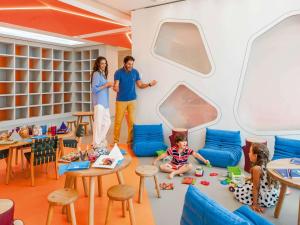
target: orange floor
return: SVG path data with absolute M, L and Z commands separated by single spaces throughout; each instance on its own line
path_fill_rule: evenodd
M 41 225 L 45 224 L 48 210 L 47 195 L 54 190 L 62 188 L 64 184 L 65 176 L 60 177 L 58 181 L 54 178 L 53 165 L 49 166 L 48 176 L 45 171 L 45 168 L 37 167 L 36 172 L 36 187 L 31 187 L 30 182 L 30 177 L 26 178 L 25 172 L 22 172 L 20 164 L 16 166 L 14 164 L 14 178 L 10 180 L 9 184 L 5 186 L 5 171 L 6 165 L 5 160 L 0 160 L 0 198 L 9 198 L 15 200 L 15 217 L 23 220 L 26 225 Z M 153 225 L 155 224 L 149 199 L 145 190 L 142 204 L 137 204 L 137 194 L 135 195 L 134 206 L 136 221 L 136 225 Z M 84 197 L 81 180 L 79 180 L 78 184 L 80 196 L 75 204 L 76 216 L 78 225 L 88 225 L 88 198 Z M 132 185 L 138 191 L 139 180 L 134 171 L 139 163 L 138 158 L 133 155 L 131 150 L 127 151 L 133 158 L 131 165 L 123 171 L 124 178 L 126 183 Z M 104 224 L 107 202 L 108 200 L 106 196 L 98 197 L 96 191 L 95 202 L 95 225 Z M 110 224 L 113 225 L 130 224 L 129 217 L 127 213 L 126 218 L 121 217 L 121 203 L 117 202 L 114 202 L 112 210 Z M 61 214 L 61 208 L 57 207 L 53 215 L 52 225 L 63 225 L 68 224 L 65 215 Z M 116 175 L 103 176 L 103 189 L 105 194 L 109 187 L 118 183 L 117 180 Z M 127 148 L 123 146 L 119 146 L 123 149 Z

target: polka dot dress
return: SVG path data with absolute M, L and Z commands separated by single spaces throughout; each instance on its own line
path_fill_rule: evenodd
M 262 166 L 262 172 L 263 174 L 260 183 L 259 195 L 258 200 L 258 204 L 262 207 L 270 207 L 275 205 L 278 199 L 279 194 L 279 190 L 274 187 L 272 186 L 274 185 L 268 185 L 267 175 L 267 171 L 265 166 Z M 234 193 L 235 198 L 243 204 L 252 205 L 253 201 L 252 188 L 253 190 L 253 184 L 251 181 L 247 181 L 244 185 L 240 187 L 236 187 Z

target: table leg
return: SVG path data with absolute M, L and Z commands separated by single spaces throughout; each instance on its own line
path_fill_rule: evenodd
M 275 209 L 274 216 L 276 218 L 278 218 L 279 217 L 282 206 L 284 199 L 287 187 L 285 184 L 281 184 L 281 187 L 279 197 L 278 202 Z
M 121 171 L 118 171 L 116 172 L 119 184 L 125 184 L 123 176 Z
M 6 184 L 10 183 L 9 182 L 9 180 L 11 172 L 12 161 L 13 153 L 13 148 L 9 148 L 8 158 L 7 162 L 6 175 Z
M 94 176 L 90 177 L 90 182 L 89 199 L 89 215 L 88 224 L 90 225 L 94 225 L 94 202 L 95 186 L 95 178 L 97 177 L 92 177 Z
M 64 149 L 63 138 L 59 138 L 59 149 L 60 153 L 59 154 L 61 157 L 64 156 Z
M 77 120 L 75 132 L 76 132 L 77 127 L 78 128 L 80 121 L 80 116 L 77 116 Z
M 92 134 L 93 132 L 93 121 L 91 116 L 89 116 L 90 125 L 91 129 Z

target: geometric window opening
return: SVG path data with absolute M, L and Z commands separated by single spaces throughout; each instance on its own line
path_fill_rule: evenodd
M 181 84 L 176 87 L 170 95 L 160 104 L 159 109 L 160 113 L 163 117 L 172 127 L 189 129 L 204 125 L 210 123 L 217 120 L 218 116 L 218 110 L 210 103 L 201 96 L 193 91 L 185 85 Z
M 206 75 L 210 73 L 212 69 L 212 67 L 203 38 L 198 28 L 195 24 L 186 22 L 164 22 L 160 27 L 155 43 L 154 48 L 154 53 L 170 61 L 202 74 Z
M 253 40 L 248 53 L 245 60 L 246 64 L 242 74 L 241 85 L 236 108 L 237 117 L 240 123 L 244 128 L 257 134 L 274 133 L 278 134 L 278 132 L 286 133 L 292 133 L 300 130 L 300 104 L 299 102 L 300 90 L 299 86 L 300 82 L 300 65 L 299 61 L 300 57 L 300 15 L 295 15 L 287 18 L 278 23 L 264 32 L 257 35 Z

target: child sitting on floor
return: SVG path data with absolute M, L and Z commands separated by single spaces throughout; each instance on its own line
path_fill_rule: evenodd
M 245 182 L 245 184 L 239 187 L 239 186 L 235 189 L 234 194 L 237 200 L 244 204 L 250 205 L 253 210 L 262 214 L 263 210 L 264 209 L 260 207 L 270 207 L 276 204 L 279 194 L 278 188 L 276 182 L 272 181 L 267 172 L 266 166 L 269 161 L 269 150 L 265 144 L 253 144 L 250 148 L 249 156 L 251 163 L 252 161 L 253 166 L 250 171 L 251 175 L 251 178 Z
M 193 150 L 189 148 L 188 149 L 186 137 L 182 136 L 178 136 L 175 140 L 176 144 L 174 147 L 170 147 L 166 152 L 158 157 L 154 160 L 153 165 L 156 165 L 157 161 L 158 161 L 165 158 L 165 157 L 172 156 L 172 158 L 171 162 L 164 164 L 160 165 L 160 170 L 163 172 L 169 173 L 168 177 L 171 179 L 176 175 L 182 176 L 184 172 L 185 173 L 191 170 L 192 168 L 192 164 L 188 163 L 188 158 L 191 154 L 192 155 L 202 161 L 206 164 L 209 164 L 209 161 L 205 159 L 199 154 L 197 153 Z

